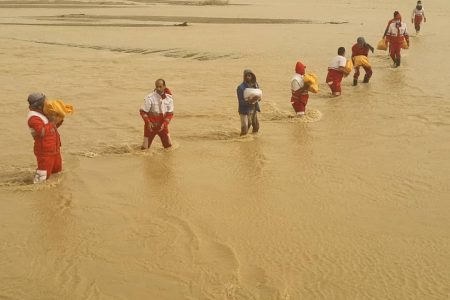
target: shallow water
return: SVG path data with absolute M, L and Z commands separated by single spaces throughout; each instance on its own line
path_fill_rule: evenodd
M 269 1 L 252 1 L 251 5 L 218 7 L 163 5 L 97 8 L 1 8 L 0 23 L 49 22 L 38 18 L 81 13 L 91 16 L 91 22 L 113 22 L 103 17 L 110 15 L 128 25 L 138 21 L 121 16 L 169 16 L 263 18 L 297 18 L 299 9 L 312 24 L 193 24 L 187 27 L 57 26 L 0 25 L 0 81 L 2 85 L 0 175 L 0 298 L 17 299 L 446 299 L 450 296 L 449 169 L 450 90 L 445 77 L 450 68 L 444 57 L 450 48 L 448 36 L 437 34 L 447 18 L 445 0 L 426 4 L 428 20 L 420 36 L 411 36 L 411 49 L 403 52 L 402 68 L 392 69 L 387 53 L 378 51 L 369 57 L 375 72 L 370 84 L 352 87 L 350 76 L 343 81 L 343 96 L 331 99 L 325 81 L 327 65 L 339 45 L 349 49 L 360 34 L 375 46 L 393 9 L 389 0 L 376 5 L 368 1 L 352 1 L 342 4 L 325 0 L 302 6 L 296 1 L 283 0 L 283 5 Z M 64 171 L 41 186 L 30 184 L 35 166 L 31 139 L 26 124 L 26 94 L 37 90 L 75 105 L 76 112 L 61 127 Z M 145 96 L 152 88 L 155 78 L 164 77 L 174 93 L 176 110 L 170 129 L 175 148 L 166 152 L 157 140 L 149 151 L 139 151 L 143 126 L 138 110 Z M 240 137 L 235 92 L 244 68 L 253 69 L 264 92 L 260 134 Z M 296 60 L 303 59 L 308 71 L 318 73 L 321 93 L 310 96 L 306 118 L 295 118 L 290 103 L 289 83 Z M 411 8 L 404 3 L 399 8 L 407 20 Z M 333 20 L 344 24 L 324 24 Z

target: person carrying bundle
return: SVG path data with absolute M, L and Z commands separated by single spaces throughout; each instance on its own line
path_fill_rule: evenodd
M 62 160 L 60 152 L 61 143 L 58 129 L 62 124 L 65 115 L 73 112 L 73 107 L 70 105 L 66 105 L 60 100 L 52 101 L 48 101 L 43 93 L 31 93 L 28 97 L 29 110 L 27 120 L 34 142 L 34 151 L 37 161 L 37 168 L 33 182 L 38 183 L 44 182 L 53 174 L 61 172 L 62 168 Z
M 346 71 L 347 60 L 345 57 L 345 47 L 338 47 L 338 55 L 332 59 L 328 68 L 328 73 L 326 79 L 326 81 L 330 88 L 333 96 L 337 96 L 341 95 L 341 82 Z
M 296 73 L 293 77 L 291 81 L 291 92 L 292 94 L 291 99 L 291 103 L 297 116 L 301 117 L 305 115 L 306 106 L 308 102 L 309 96 L 308 92 L 310 84 L 304 81 L 305 72 L 306 66 L 299 61 L 296 63 L 295 72 Z
M 401 60 L 401 48 L 409 48 L 409 36 L 407 30 L 407 26 L 405 22 L 403 22 L 400 13 L 395 14 L 395 21 L 389 25 L 388 31 L 386 36 L 389 41 L 390 45 L 390 55 L 394 63 L 394 67 L 400 66 Z
M 368 83 L 373 73 L 370 65 L 368 61 L 368 55 L 369 49 L 373 54 L 374 48 L 370 44 L 366 43 L 364 37 L 357 37 L 357 43 L 352 46 L 352 58 L 355 70 L 353 78 L 353 86 L 357 85 L 360 72 L 360 67 L 362 66 L 366 73 L 364 77 L 363 83 Z
M 250 127 L 252 127 L 252 133 L 257 133 L 259 130 L 259 123 L 257 113 L 260 112 L 259 101 L 261 101 L 262 92 L 259 87 L 258 83 L 257 83 L 255 74 L 251 70 L 247 69 L 243 73 L 243 81 L 237 88 L 238 107 L 238 111 L 240 116 L 241 126 L 241 131 L 240 135 L 242 136 L 247 134 Z

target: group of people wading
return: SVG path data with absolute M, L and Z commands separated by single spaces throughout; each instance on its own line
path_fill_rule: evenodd
M 43 182 L 53 174 L 62 171 L 62 162 L 60 152 L 61 143 L 58 128 L 63 124 L 63 117 L 55 113 L 45 112 L 44 106 L 47 100 L 46 96 L 42 93 L 33 93 L 28 96 L 29 111 L 27 121 L 34 140 L 34 151 L 37 161 L 37 168 L 34 178 L 34 183 Z M 164 79 L 158 79 L 152 92 L 144 98 L 144 102 L 140 109 L 140 114 L 144 122 L 144 138 L 141 149 L 148 149 L 157 135 L 160 137 L 163 147 L 167 149 L 172 146 L 169 131 L 169 125 L 174 115 L 174 98 Z M 374 48 L 365 41 L 364 37 L 358 37 L 356 42 L 352 47 L 352 68 L 348 69 L 348 62 L 345 56 L 345 47 L 339 47 L 336 55 L 329 64 L 326 82 L 331 90 L 332 96 L 339 96 L 341 92 L 341 80 L 354 69 L 353 86 L 357 86 L 361 67 L 366 71 L 362 83 L 368 83 L 373 73 L 367 58 L 369 51 L 374 52 Z M 247 134 L 251 128 L 252 133 L 257 133 L 260 127 L 258 117 L 260 110 L 259 103 L 262 97 L 262 93 L 256 79 L 256 74 L 247 68 L 243 73 L 243 80 L 237 88 L 238 110 L 241 126 L 241 136 Z M 291 103 L 296 115 L 300 117 L 304 116 L 309 97 L 309 91 L 317 92 L 318 88 L 313 86 L 318 81 L 314 74 L 305 74 L 306 65 L 299 61 L 295 64 L 295 73 L 291 81 Z M 401 59 L 400 52 L 405 42 L 409 45 L 409 38 L 406 23 L 402 21 L 400 13 L 396 11 L 393 18 L 389 22 L 383 37 L 389 44 L 389 52 L 395 67 L 400 66 Z M 421 1 L 418 1 L 411 18 L 417 33 L 419 33 L 422 20 L 426 21 L 424 10 Z

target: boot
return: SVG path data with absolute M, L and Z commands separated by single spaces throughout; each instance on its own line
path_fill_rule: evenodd
M 358 83 L 358 81 L 355 77 L 353 80 L 353 86 L 356 86 Z
M 368 83 L 369 81 L 369 77 L 368 79 L 365 75 L 363 82 L 364 83 Z
M 44 182 L 47 178 L 47 171 L 45 170 L 36 170 L 36 171 L 33 182 L 34 184 L 39 183 L 40 183 Z
M 397 58 L 396 65 L 399 66 L 400 66 L 401 60 L 400 58 Z

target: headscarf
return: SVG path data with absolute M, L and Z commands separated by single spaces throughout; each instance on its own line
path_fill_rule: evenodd
M 364 47 L 366 44 L 364 37 L 358 37 L 357 39 L 357 43 L 362 47 Z
M 306 65 L 302 64 L 299 60 L 296 64 L 295 71 L 296 73 L 301 75 L 305 75 L 305 73 Z
M 29 106 L 30 108 L 37 109 L 43 108 L 44 102 L 46 98 L 46 97 L 43 93 L 39 92 L 37 92 L 29 95 L 27 101 L 28 99 Z

